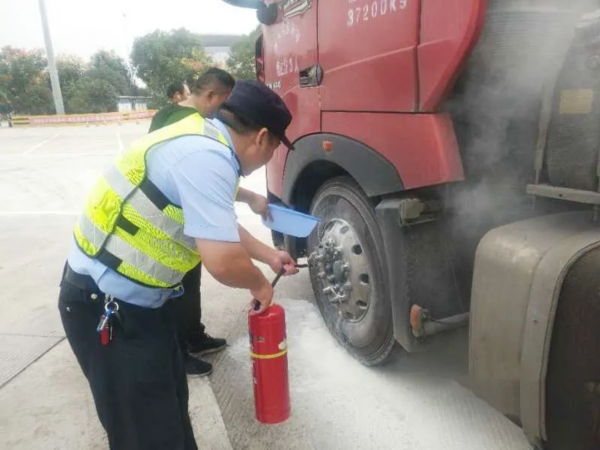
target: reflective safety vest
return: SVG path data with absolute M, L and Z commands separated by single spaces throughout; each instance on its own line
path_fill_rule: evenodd
M 199 135 L 208 137 L 228 146 L 225 136 L 213 125 L 198 114 L 193 114 L 175 123 L 147 135 L 135 143 L 131 149 L 118 157 L 114 164 L 105 172 L 87 197 L 84 210 L 74 229 L 75 240 L 82 251 L 127 278 L 143 285 L 156 288 L 173 288 L 179 285 L 185 273 L 194 268 L 201 260 L 194 239 L 184 235 L 184 216 L 181 207 L 173 204 L 147 177 L 146 155 L 149 150 L 158 144 L 184 135 Z

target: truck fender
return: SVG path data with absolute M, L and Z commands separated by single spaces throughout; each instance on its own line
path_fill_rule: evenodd
M 557 375 L 549 371 L 554 333 L 557 326 L 565 327 L 565 323 L 556 321 L 559 304 L 571 308 L 577 297 L 589 297 L 593 302 L 597 294 L 596 267 L 592 267 L 592 280 L 589 287 L 583 286 L 580 267 L 590 263 L 585 258 L 591 256 L 600 259 L 596 253 L 600 250 L 600 228 L 591 220 L 591 212 L 572 212 L 538 217 L 503 226 L 492 230 L 483 237 L 477 249 L 472 288 L 470 326 L 469 359 L 471 386 L 476 394 L 515 422 L 521 424 L 530 441 L 538 444 L 548 440 L 550 431 L 547 427 L 549 395 L 560 396 L 571 393 L 547 389 L 549 377 Z M 570 277 L 580 281 L 568 283 L 576 286 L 575 292 L 565 288 Z M 571 351 L 576 357 L 578 349 L 574 347 Z
M 402 191 L 403 185 L 397 170 L 392 163 L 371 148 L 360 142 L 344 136 L 328 133 L 319 133 L 306 136 L 294 143 L 295 150 L 288 153 L 285 166 L 282 194 L 282 200 L 287 204 L 293 204 L 295 191 L 298 180 L 309 165 L 320 161 L 333 163 L 349 174 L 360 186 L 368 196 L 372 197 Z
M 543 441 L 549 441 L 546 415 L 547 407 L 546 393 L 551 344 L 559 301 L 568 301 L 563 290 L 564 283 L 572 269 L 581 262 L 585 255 L 600 248 L 600 229 L 594 228 L 576 234 L 550 250 L 539 263 L 533 281 L 524 329 L 520 386 L 521 394 L 520 403 L 523 427 L 531 441 L 540 436 Z M 580 280 L 583 290 L 585 282 Z

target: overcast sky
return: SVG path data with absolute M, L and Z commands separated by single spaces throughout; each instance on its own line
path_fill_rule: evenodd
M 68 53 L 87 57 L 100 48 L 113 49 L 122 56 L 127 56 L 131 49 L 134 38 L 158 29 L 167 30 L 183 27 L 200 34 L 248 34 L 258 23 L 256 19 L 255 11 L 231 6 L 219 0 L 46 0 L 46 6 L 50 23 L 55 54 Z M 0 0 L 0 47 L 8 45 L 27 48 L 44 48 L 38 0 Z

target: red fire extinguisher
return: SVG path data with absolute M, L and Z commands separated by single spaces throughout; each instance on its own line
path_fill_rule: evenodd
M 285 309 L 277 304 L 272 304 L 262 314 L 249 316 L 250 349 L 253 369 L 253 382 L 256 418 L 260 423 L 273 424 L 284 422 L 290 417 L 291 411 L 288 374 L 287 346 L 285 316 Z M 281 275 L 280 273 L 273 283 L 273 287 Z

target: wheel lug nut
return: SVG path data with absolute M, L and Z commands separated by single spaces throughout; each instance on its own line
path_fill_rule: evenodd
M 345 303 L 347 301 L 347 297 L 344 295 L 337 295 L 335 299 L 336 302 L 339 303 Z

